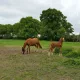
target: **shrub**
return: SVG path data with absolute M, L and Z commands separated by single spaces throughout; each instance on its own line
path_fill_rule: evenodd
M 63 62 L 64 65 L 73 65 L 71 66 L 76 65 L 80 65 L 80 61 L 77 61 L 73 59 L 69 59 L 69 60 Z
M 60 49 L 59 48 L 55 48 L 54 54 L 55 53 L 59 53 L 60 51 Z
M 66 57 L 71 58 L 76 58 L 80 57 L 80 53 L 77 51 L 71 51 L 73 52 L 68 52 L 70 53 L 66 54 Z
M 64 49 L 62 50 L 63 54 L 66 54 L 73 51 L 73 48 L 66 48 L 68 49 Z
M 68 49 L 63 49 L 62 52 L 63 55 L 65 55 L 73 51 L 73 48 L 66 48 Z M 58 53 L 60 52 L 60 48 L 55 48 L 55 51 L 53 52 Z

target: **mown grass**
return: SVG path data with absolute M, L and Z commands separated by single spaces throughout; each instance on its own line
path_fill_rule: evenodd
M 80 51 L 80 43 L 74 42 L 64 42 L 63 45 L 62 49 L 63 55 L 64 56 L 59 56 L 58 53 L 55 52 L 53 55 L 49 56 L 48 57 L 47 52 L 38 53 L 38 52 L 33 53 L 29 54 L 21 55 L 23 54 L 17 53 L 12 54 L 10 53 L 1 53 L 0 56 L 0 80 L 80 80 L 80 55 L 79 57 Z M 24 40 L 0 40 L 0 47 L 9 46 L 22 46 L 24 42 Z M 43 49 L 48 49 L 50 44 L 50 42 L 48 41 L 40 41 L 41 45 L 42 45 Z M 74 57 L 75 56 L 77 57 Z
M 19 46 L 23 45 L 23 44 L 25 40 L 19 40 L 13 39 L 15 40 L 9 39 L 0 39 L 0 46 L 12 45 L 13 46 Z

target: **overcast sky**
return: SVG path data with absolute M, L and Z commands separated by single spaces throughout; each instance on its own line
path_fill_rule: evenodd
M 74 32 L 76 33 L 80 33 L 80 0 L 0 0 L 0 24 L 13 24 L 17 22 L 19 22 L 19 20 L 23 17 L 32 16 L 34 18 L 39 19 L 40 15 L 41 14 L 43 10 L 45 10 L 49 8 L 55 8 L 59 10 L 66 16 L 67 16 L 67 20 L 73 25 L 72 27 L 74 28 Z

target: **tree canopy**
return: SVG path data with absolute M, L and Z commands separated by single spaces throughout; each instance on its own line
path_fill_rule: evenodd
M 12 25 L 11 24 L 7 24 L 3 25 L 5 24 L 0 24 L 0 38 L 15 38 L 22 39 L 26 39 L 30 37 L 37 37 L 38 34 L 41 34 L 41 38 L 39 39 L 52 40 L 59 40 L 60 37 L 64 37 L 67 41 L 80 41 L 80 34 L 76 36 L 77 35 L 73 34 L 74 28 L 73 30 L 72 25 L 71 23 L 67 21 L 67 17 L 63 15 L 63 13 L 59 10 L 52 8 L 54 9 L 48 8 L 50 9 L 45 10 L 44 9 L 40 15 L 40 21 L 30 16 L 24 17 L 21 18 L 20 21 Z
M 21 18 L 20 22 L 15 24 L 15 23 L 13 27 L 15 27 L 14 31 L 16 31 L 16 34 L 18 36 L 18 38 L 29 38 L 29 37 L 36 37 L 39 32 L 39 29 L 40 29 L 40 22 L 37 19 L 33 19 L 32 17 Z M 16 27 L 15 26 L 16 26 Z
M 63 15 L 61 11 L 54 9 L 50 9 L 50 8 L 46 10 L 43 10 L 41 16 L 40 14 L 40 19 L 43 26 L 43 27 L 42 35 L 46 36 L 48 39 L 57 39 L 66 35 L 67 34 L 69 34 L 73 32 L 72 24 L 70 23 L 66 20 L 66 16 Z

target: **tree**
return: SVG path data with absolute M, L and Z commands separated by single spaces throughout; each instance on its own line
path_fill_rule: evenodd
M 68 33 L 69 34 L 73 32 L 73 28 L 72 27 L 71 28 L 72 24 L 68 22 L 67 23 L 66 16 L 63 15 L 61 11 L 54 9 L 50 9 L 50 8 L 46 10 L 43 10 L 41 16 L 40 14 L 40 19 L 43 26 L 42 28 L 43 30 L 42 29 L 42 34 L 45 38 L 46 35 L 47 39 L 51 39 L 49 40 L 54 39 L 58 40 L 59 38 L 64 36 Z
M 6 34 L 6 33 L 7 29 L 6 31 L 6 26 L 1 24 L 0 25 L 0 35 L 2 35 Z
M 11 34 L 12 32 L 12 25 L 8 24 L 2 25 L 1 23 L 0 26 L 0 38 L 12 38 Z
M 20 28 L 19 31 L 18 36 L 22 38 L 36 37 L 39 32 L 40 34 L 39 29 L 40 31 L 40 26 L 41 26 L 39 21 L 36 19 L 31 18 L 33 17 L 25 17 L 27 18 L 22 18 L 20 21 L 21 30 Z
M 12 31 L 13 33 L 12 25 L 10 24 L 5 24 L 6 30 L 5 38 L 12 38 Z

